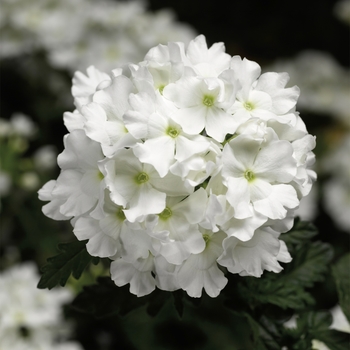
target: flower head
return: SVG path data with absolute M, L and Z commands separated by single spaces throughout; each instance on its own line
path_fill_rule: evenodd
M 76 72 L 73 83 L 77 112 L 64 115 L 70 134 L 64 138 L 66 150 L 58 157 L 61 173 L 57 180 L 47 183 L 39 193 L 41 199 L 51 201 L 44 208 L 45 214 L 55 219 L 67 219 L 73 217 L 74 232 L 79 240 L 88 239 L 87 248 L 91 255 L 111 258 L 111 277 L 118 286 L 130 284 L 130 291 L 139 296 L 152 292 L 156 287 L 165 290 L 184 289 L 191 297 L 200 297 L 203 290 L 212 297 L 216 297 L 228 282 L 220 265 L 230 273 L 259 277 L 266 270 L 278 273 L 283 269 L 278 262 L 289 262 L 291 258 L 279 235 L 290 228 L 300 201 L 310 190 L 316 175 L 310 168 L 314 160 L 315 139 L 308 132 L 294 107 L 300 91 L 297 87 L 286 87 L 289 75 L 282 73 L 267 73 L 260 75 L 261 69 L 257 63 L 225 53 L 223 43 L 218 43 L 208 48 L 204 36 L 199 36 L 186 47 L 183 43 L 173 42 L 152 48 L 142 62 L 113 70 L 109 76 L 90 67 L 87 76 Z

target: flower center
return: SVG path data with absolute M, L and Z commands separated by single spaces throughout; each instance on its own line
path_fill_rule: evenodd
M 210 240 L 210 235 L 208 234 L 203 234 L 203 238 L 205 242 L 206 245 L 206 247 L 209 242 Z
M 172 126 L 168 127 L 167 132 L 166 130 L 166 134 L 173 138 L 176 138 L 180 133 L 180 131 L 174 127 L 170 127 Z
M 103 173 L 99 171 L 98 174 L 98 178 L 101 182 L 104 178 L 104 177 Z
M 214 96 L 209 95 L 205 95 L 203 99 L 203 104 L 208 107 L 209 107 L 213 106 L 215 98 L 214 97 Z
M 136 183 L 140 184 L 147 183 L 145 182 L 149 181 L 149 177 L 147 173 L 143 172 L 142 172 L 137 175 L 136 175 L 135 179 Z
M 115 214 L 117 218 L 121 221 L 123 221 L 127 218 L 126 217 L 122 209 L 123 208 L 119 208 L 119 210 L 115 213 L 117 214 Z
M 159 91 L 162 96 L 163 92 L 163 91 L 165 87 L 165 85 L 160 85 L 158 88 Z
M 246 170 L 244 174 L 244 176 L 247 180 L 248 182 L 252 182 L 255 178 L 255 174 L 250 170 Z
M 243 105 L 246 110 L 251 111 L 256 107 L 250 102 L 245 102 Z
M 170 208 L 168 207 L 166 207 L 159 215 L 160 219 L 164 220 L 164 221 L 168 219 L 172 216 L 172 212 Z

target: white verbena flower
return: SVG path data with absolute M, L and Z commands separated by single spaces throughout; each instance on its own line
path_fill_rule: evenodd
M 73 296 L 69 289 L 57 288 L 50 291 L 36 288 L 39 279 L 39 275 L 34 264 L 29 262 L 13 266 L 3 271 L 0 275 L 0 307 L 1 311 L 0 322 L 0 349 L 29 350 L 39 350 L 54 349 L 58 346 L 65 348 L 66 341 L 59 341 L 58 337 L 60 334 L 62 339 L 68 338 L 70 334 L 68 326 L 64 320 L 62 306 L 72 300 Z M 67 343 L 72 349 L 81 350 L 81 346 L 75 342 L 69 342 Z
M 87 249 L 90 255 L 111 258 L 111 277 L 118 286 L 130 284 L 130 292 L 142 297 L 157 288 L 171 291 L 183 288 L 191 297 L 200 297 L 203 290 L 212 297 L 216 297 L 227 283 L 226 273 L 260 277 L 265 270 L 279 273 L 282 269 L 280 262 L 288 263 L 291 258 L 283 241 L 278 236 L 291 228 L 300 200 L 309 193 L 317 175 L 313 171 L 315 139 L 309 134 L 295 107 L 299 92 L 298 87 L 287 87 L 289 76 L 285 73 L 267 73 L 260 75 L 261 69 L 257 63 L 226 54 L 223 43 L 217 43 L 208 48 L 204 36 L 199 36 L 187 45 L 178 41 L 151 48 L 142 62 L 114 69 L 109 75 L 90 66 L 86 75 L 79 72 L 74 75 L 72 92 L 77 110 L 65 113 L 64 120 L 70 133 L 65 138 L 65 150 L 57 159 L 62 172 L 58 178 L 47 183 L 39 192 L 39 198 L 50 202 L 43 207 L 44 214 L 57 220 L 70 219 L 78 240 L 88 240 Z

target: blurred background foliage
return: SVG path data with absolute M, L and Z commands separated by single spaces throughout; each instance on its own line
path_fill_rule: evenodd
M 316 156 L 319 179 L 312 194 L 299 211 L 301 218 L 313 220 L 319 232 L 317 239 L 330 243 L 334 250 L 334 264 L 349 251 L 350 215 L 350 112 L 349 41 L 350 10 L 349 1 L 344 1 L 344 7 L 340 7 L 340 1 L 325 0 L 293 1 L 265 0 L 193 1 L 150 0 L 146 6 L 148 13 L 154 14 L 166 8 L 171 10 L 177 21 L 188 25 L 188 35 L 199 33 L 206 35 L 208 46 L 216 42 L 224 41 L 228 54 L 242 56 L 259 63 L 264 71 L 290 71 L 291 83 L 301 87 L 300 103 L 297 107 L 310 133 L 317 136 Z M 63 137 L 66 133 L 62 118 L 64 112 L 74 110 L 70 89 L 74 67 L 52 65 L 47 48 L 34 45 L 35 49 L 28 49 L 16 55 L 6 55 L 5 46 L 0 47 L 1 118 L 0 129 L 1 162 L 0 183 L 1 206 L 0 239 L 0 267 L 2 271 L 18 262 L 33 261 L 40 267 L 45 264 L 47 258 L 57 254 L 57 243 L 75 240 L 69 222 L 56 222 L 41 214 L 42 202 L 37 199 L 37 190 L 48 180 L 57 178 L 59 170 L 54 160 L 63 149 Z M 159 349 L 249 349 L 249 344 L 240 343 L 239 335 L 244 340 L 247 321 L 211 308 L 194 312 L 188 311 L 181 322 L 169 318 L 165 321 L 167 313 L 175 312 L 168 305 L 156 320 L 147 315 L 140 318 L 141 309 L 132 311 L 126 319 L 114 316 L 110 319 L 97 320 L 70 309 L 66 314 L 77 321 L 76 339 L 82 342 L 85 349 L 146 349 L 151 337 L 159 339 Z M 312 290 L 317 302 L 314 309 L 330 309 L 339 301 L 330 271 L 325 281 L 316 283 Z M 84 284 L 91 284 L 97 276 L 107 274 L 104 266 L 99 264 L 88 271 L 79 281 L 71 280 L 69 285 L 78 292 Z M 147 42 L 147 36 L 157 37 L 162 27 L 153 26 L 149 34 L 146 25 L 144 35 L 137 40 Z M 3 17 L 1 33 L 7 33 L 9 25 Z M 79 25 L 79 18 L 70 18 L 69 26 Z M 11 11 L 20 11 L 21 1 L 17 1 Z M 204 298 L 204 302 L 215 304 L 215 300 Z M 2 6 L 5 11 L 9 1 L 5 0 Z M 210 347 L 204 347 L 210 337 Z M 20 117 L 24 115 L 28 116 L 25 122 Z M 42 0 L 30 0 L 33 4 Z M 80 1 L 82 7 L 86 1 Z

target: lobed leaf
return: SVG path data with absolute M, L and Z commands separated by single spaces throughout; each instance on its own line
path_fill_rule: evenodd
M 305 243 L 311 241 L 309 240 L 318 234 L 317 228 L 312 224 L 312 223 L 304 221 L 302 221 L 298 218 L 296 218 L 294 224 L 293 228 L 288 232 L 280 235 L 280 239 L 281 239 L 287 244 L 288 248 L 292 248 L 290 247 L 294 245 L 294 246 L 301 245 Z
M 350 280 L 349 276 L 350 266 L 350 253 L 348 253 L 339 260 L 332 268 L 332 272 L 336 285 L 339 299 L 339 303 L 343 311 L 349 322 L 350 322 Z
M 72 273 L 74 278 L 79 279 L 85 269 L 91 262 L 96 265 L 99 261 L 99 258 L 90 256 L 86 249 L 86 241 L 75 241 L 68 243 L 63 243 L 58 245 L 59 254 L 53 257 L 46 259 L 48 263 L 41 268 L 42 275 L 37 286 L 40 290 L 46 288 L 51 289 L 58 285 L 64 286 Z
M 285 272 L 279 280 L 284 283 L 293 284 L 305 287 L 312 287 L 315 282 L 323 281 L 326 273 L 329 267 L 329 264 L 333 257 L 333 252 L 332 248 L 329 244 L 318 241 L 307 245 L 302 246 L 293 257 L 293 261 L 287 266 Z

